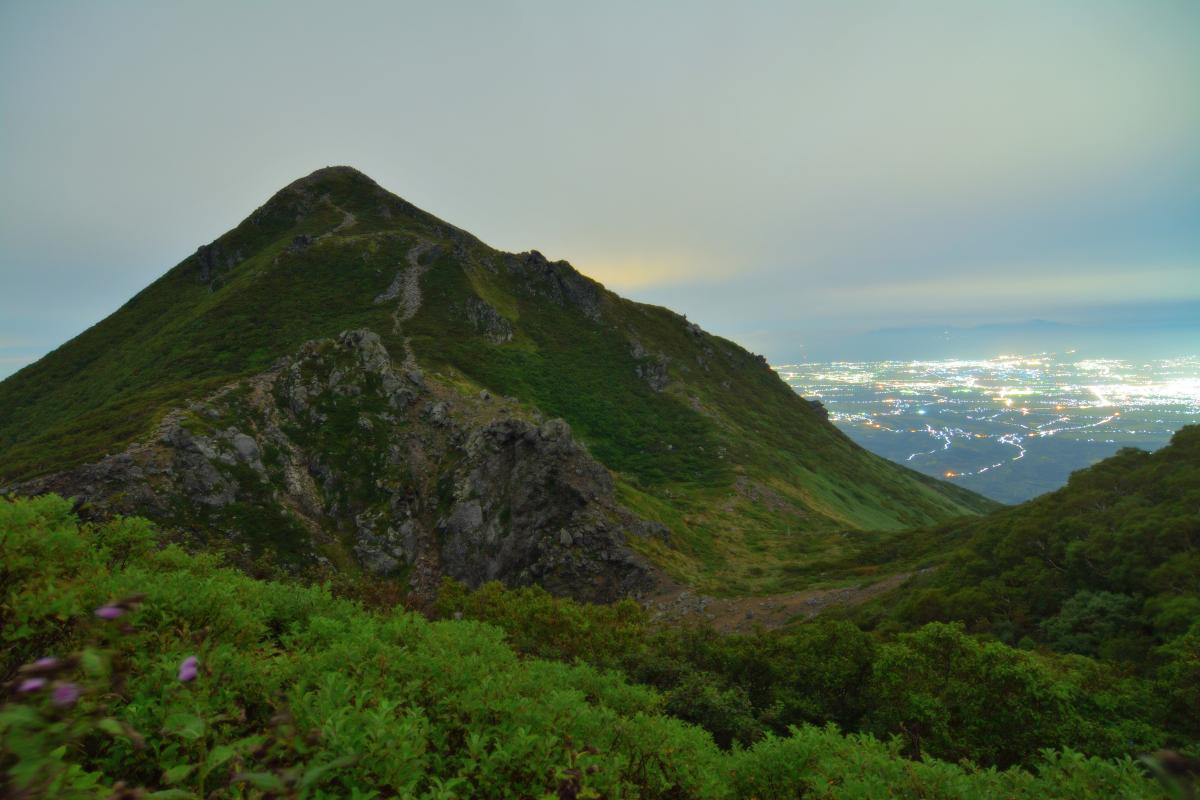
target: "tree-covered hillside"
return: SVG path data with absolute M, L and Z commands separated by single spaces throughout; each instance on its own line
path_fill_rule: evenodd
M 1177 432 L 1169 445 L 1153 453 L 1129 449 L 1073 475 L 1065 487 L 1034 500 L 981 518 L 894 537 L 862 558 L 887 562 L 906 549 L 924 551 L 936 568 L 916 577 L 877 608 L 879 622 L 915 625 L 934 620 L 961 621 L 972 631 L 988 633 L 1006 642 L 1044 645 L 1060 651 L 1140 663 L 1153 661 L 1155 648 L 1186 636 L 1200 618 L 1200 427 L 1188 426 Z

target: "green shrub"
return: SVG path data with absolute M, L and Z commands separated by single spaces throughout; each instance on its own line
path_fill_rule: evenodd
M 933 754 L 943 758 L 1006 766 L 1026 760 L 1032 753 L 1067 741 L 1076 724 L 1069 686 L 1061 682 L 1032 655 L 995 643 L 983 644 L 966 635 L 961 626 L 933 623 L 882 647 L 873 671 L 869 728 L 879 734 L 900 733 L 908 755 Z
M 809 726 L 792 730 L 787 738 L 772 737 L 750 750 L 733 755 L 731 773 L 734 795 L 741 798 L 871 800 L 878 798 L 942 798 L 950 800 L 965 798 L 1020 798 L 1077 797 L 1142 798 L 1166 796 L 1147 784 L 1139 766 L 1133 761 L 1106 762 L 1070 751 L 1043 753 L 1034 773 L 1017 770 L 978 769 L 968 764 L 956 765 L 934 760 L 910 761 L 898 757 L 900 742 L 885 743 L 865 735 L 839 736 L 834 728 L 822 729 Z
M 165 800 L 189 798 L 342 797 L 488 798 L 983 797 L 1163 797 L 1130 761 L 1104 762 L 1067 752 L 1039 755 L 1032 771 L 995 771 L 900 757 L 904 743 L 810 727 L 791 729 L 786 738 L 759 737 L 750 696 L 720 671 L 764 657 L 742 653 L 748 638 L 704 652 L 696 636 L 669 637 L 663 646 L 638 645 L 645 621 L 627 608 L 595 612 L 606 624 L 569 635 L 547 616 L 548 651 L 610 657 L 630 643 L 638 658 L 684 656 L 714 668 L 682 670 L 668 694 L 628 682 L 620 673 L 577 662 L 521 657 L 496 626 L 469 620 L 433 622 L 407 611 L 373 612 L 320 588 L 257 580 L 171 546 L 156 549 L 152 529 L 135 520 L 81 526 L 58 497 L 0 502 L 0 553 L 3 557 L 0 633 L 8 698 L 0 713 L 0 795 L 34 798 L 102 798 L 147 795 Z M 726 732 L 729 743 L 760 738 L 753 746 L 722 751 L 706 731 L 663 713 L 672 706 Z M 523 608 L 543 615 L 556 606 L 534 591 L 516 594 Z M 789 653 L 848 636 L 831 627 Z M 564 606 L 566 618 L 585 623 L 592 611 Z M 825 687 L 839 686 L 853 670 L 831 670 Z
M 1078 592 L 1065 602 L 1057 614 L 1040 623 L 1043 640 L 1055 650 L 1118 660 L 1134 660 L 1145 650 L 1146 644 L 1139 608 L 1141 604 L 1134 598 L 1127 595 L 1103 591 L 1097 592 L 1085 590 Z

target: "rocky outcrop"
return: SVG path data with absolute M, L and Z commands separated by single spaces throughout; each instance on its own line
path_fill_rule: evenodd
M 502 344 L 511 341 L 513 336 L 512 324 L 493 307 L 484 301 L 476 297 L 471 297 L 466 301 L 464 314 L 476 332 L 481 334 L 494 344 Z
M 309 342 L 265 372 L 167 414 L 152 436 L 99 462 L 13 487 L 19 493 L 55 492 L 84 500 L 91 514 L 138 513 L 196 537 L 223 540 L 249 557 L 271 551 L 295 569 L 348 555 L 371 573 L 407 576 L 417 593 L 431 594 L 443 575 L 474 585 L 496 579 L 511 585 L 540 584 L 555 593 L 591 601 L 608 601 L 646 591 L 656 580 L 650 568 L 627 544 L 631 536 L 667 536 L 663 527 L 642 520 L 616 502 L 612 477 L 574 438 L 566 422 L 525 420 L 508 407 L 458 393 L 417 372 L 395 364 L 378 334 L 356 329 L 334 338 Z
M 520 584 L 538 583 L 556 594 L 613 598 L 644 589 L 643 571 L 624 543 L 627 531 L 613 513 L 613 481 L 605 468 L 591 458 L 573 438 L 567 423 L 555 419 L 537 426 L 524 420 L 506 419 L 493 422 L 470 433 L 464 445 L 465 461 L 456 471 L 452 504 L 436 525 L 443 542 L 440 553 L 444 570 L 473 584 L 495 579 Z
M 566 261 L 549 262 L 539 251 L 533 250 L 526 253 L 505 256 L 509 270 L 521 275 L 530 291 L 561 306 L 572 306 L 594 321 L 599 321 L 602 292 L 602 286 L 579 273 Z
M 219 272 L 231 269 L 243 259 L 240 251 L 230 252 L 219 240 L 206 245 L 201 245 L 197 250 L 193 258 L 197 266 L 197 280 L 202 283 L 207 283 L 214 279 Z
M 664 391 L 670 382 L 669 369 L 670 359 L 662 354 L 650 354 L 637 339 L 631 339 L 630 344 L 630 351 L 636 361 L 635 370 L 637 375 L 655 391 Z

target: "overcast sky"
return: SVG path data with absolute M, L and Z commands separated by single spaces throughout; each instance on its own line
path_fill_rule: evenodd
M 325 164 L 351 164 L 392 191 L 502 249 L 541 249 L 631 297 L 669 306 L 777 361 L 877 328 L 1099 318 L 1124 308 L 1200 307 L 1200 3 L 1163 1 L 654 3 L 60 2 L 1 0 L 0 28 L 0 376 L 101 319 L 172 265 L 234 225 L 284 184 Z

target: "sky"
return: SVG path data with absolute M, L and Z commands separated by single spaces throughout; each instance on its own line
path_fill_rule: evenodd
M 396 194 L 504 250 L 539 249 L 630 297 L 667 306 L 777 362 L 886 349 L 891 329 L 1000 329 L 1038 319 L 1135 342 L 1121 330 L 1158 331 L 1144 346 L 1200 349 L 1200 2 L 1155 0 L 704 3 L 636 2 L 56 2 L 0 0 L 0 374 L 16 370 L 103 318 L 164 271 L 233 226 L 288 182 L 326 164 L 354 165 Z

